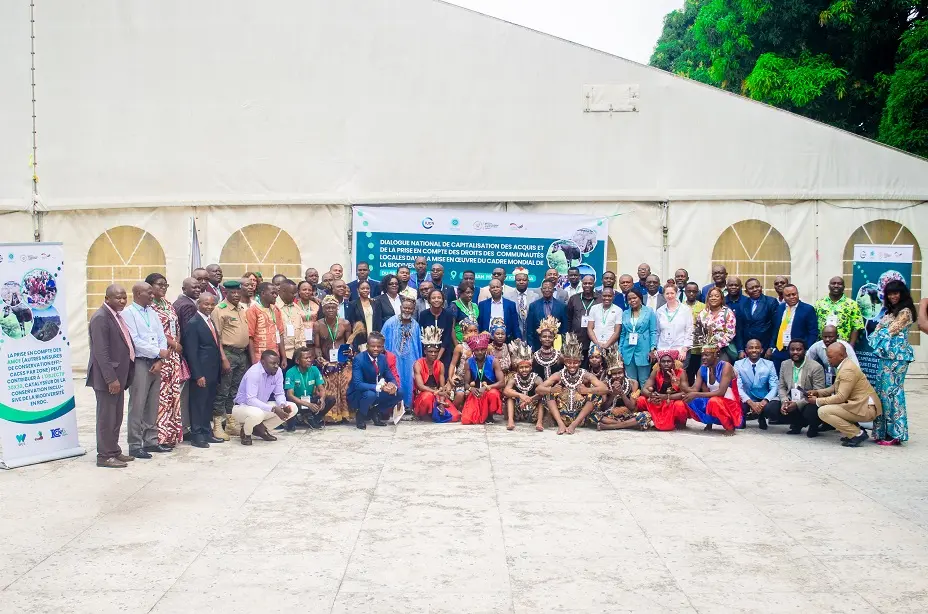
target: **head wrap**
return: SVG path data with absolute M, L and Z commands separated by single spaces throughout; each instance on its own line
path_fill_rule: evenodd
M 490 336 L 486 333 L 481 333 L 471 337 L 466 342 L 472 351 L 485 350 L 488 348 L 490 341 Z
M 670 356 L 673 361 L 679 360 L 679 354 L 677 350 L 673 349 L 663 349 L 661 350 L 657 350 L 656 354 L 658 361 L 665 356 Z
M 533 353 L 530 346 L 520 339 L 516 339 L 509 343 L 511 359 L 512 363 L 517 365 L 526 362 L 530 364 L 533 362 Z
M 505 322 L 503 318 L 492 318 L 489 324 L 489 332 L 491 336 L 495 334 L 496 330 L 500 329 L 505 330 Z
M 476 327 L 479 331 L 479 326 L 475 320 L 469 317 L 465 317 L 459 322 L 462 333 L 469 327 Z
M 591 342 L 588 353 L 588 356 L 598 355 L 604 358 L 604 353 L 601 347 L 597 344 Z
M 337 306 L 341 303 L 334 295 L 326 295 L 322 301 L 322 308 L 329 304 L 333 304 Z

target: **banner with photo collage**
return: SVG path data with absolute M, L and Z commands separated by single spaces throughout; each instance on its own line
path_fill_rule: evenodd
M 416 256 L 425 256 L 429 264 L 438 263 L 444 265 L 444 281 L 456 286 L 466 270 L 474 270 L 478 287 L 488 284 L 494 267 L 504 266 L 508 272 L 507 284 L 513 285 L 513 269 L 527 269 L 531 288 L 539 286 L 547 269 L 555 268 L 565 284 L 568 267 L 577 266 L 583 275 L 594 275 L 598 284 L 605 266 L 609 218 L 574 215 L 476 210 L 422 209 L 359 206 L 353 208 L 353 230 L 355 239 L 353 265 L 365 260 L 370 266 L 372 278 L 378 279 L 404 265 L 411 266 Z
M 885 311 L 883 307 L 884 289 L 888 281 L 899 280 L 911 287 L 914 249 L 912 245 L 874 245 L 860 244 L 854 246 L 852 293 L 861 309 L 865 327 L 858 339 L 855 349 L 861 369 L 875 388 L 880 387 L 880 363 L 869 342 L 869 337 L 875 330 Z
M 0 343 L 0 467 L 11 468 L 83 454 L 84 450 L 79 447 L 67 322 L 65 262 L 61 243 L 26 243 L 22 244 L 0 244 L 0 297 L 2 304 Z

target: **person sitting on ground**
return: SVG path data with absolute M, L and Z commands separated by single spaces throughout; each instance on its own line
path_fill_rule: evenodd
M 760 340 L 752 339 L 747 342 L 745 349 L 746 357 L 737 361 L 734 366 L 739 382 L 739 393 L 745 420 L 757 418 L 759 429 L 767 430 L 767 420 L 778 422 L 781 417 L 780 411 L 781 403 L 778 398 L 778 378 L 772 361 L 762 358 L 764 349 Z
M 525 422 L 531 421 L 535 422 L 537 431 L 543 431 L 544 404 L 541 396 L 537 391 L 537 387 L 543 381 L 533 370 L 533 354 L 530 347 L 523 340 L 517 339 L 509 344 L 509 351 L 515 372 L 509 379 L 502 393 L 506 397 L 507 419 L 507 430 L 514 430 L 516 421 Z
M 472 356 L 467 362 L 467 368 L 464 372 L 464 383 L 466 395 L 462 413 L 462 424 L 473 424 L 492 423 L 494 415 L 502 415 L 501 391 L 505 383 L 502 371 L 494 358 L 488 354 L 488 349 L 490 338 L 488 333 L 481 333 L 466 340 L 472 352 Z
M 576 335 L 567 332 L 561 354 L 563 358 L 564 368 L 539 385 L 537 391 L 542 394 L 551 396 L 546 402 L 548 409 L 558 426 L 558 434 L 573 434 L 578 426 L 583 424 L 596 407 L 609 392 L 609 387 L 593 375 L 580 367 L 582 360 L 582 348 Z
M 467 341 L 477 335 L 479 331 L 476 321 L 466 319 L 460 323 L 464 336 L 464 342 L 457 344 L 454 348 L 448 374 L 448 382 L 452 388 L 453 398 L 452 402 L 455 407 L 463 408 L 466 390 L 465 383 L 465 373 L 467 369 L 467 362 L 473 354 Z
M 444 331 L 436 326 L 427 326 L 422 329 L 421 340 L 424 356 L 416 361 L 413 367 L 415 389 L 412 408 L 417 419 L 431 418 L 435 422 L 459 422 L 462 414 L 451 404 L 450 391 L 445 378 L 444 364 L 438 359 L 444 336 Z
M 403 399 L 395 375 L 391 372 L 384 354 L 384 335 L 375 331 L 368 334 L 366 351 L 356 356 L 352 364 L 352 376 L 347 392 L 349 406 L 357 410 L 356 425 L 358 429 L 366 429 L 367 418 L 371 417 L 375 426 L 386 426 L 382 419 L 383 414 L 392 410 Z
M 501 318 L 494 318 L 490 323 L 488 330 L 491 338 L 491 343 L 488 350 L 499 365 L 504 377 L 508 376 L 512 367 L 512 363 L 509 348 L 506 342 L 507 335 L 506 330 L 506 326 Z
M 735 429 L 743 423 L 743 417 L 737 381 L 732 365 L 719 359 L 719 345 L 717 339 L 711 336 L 702 351 L 702 366 L 697 373 L 693 387 L 682 398 L 689 408 L 690 417 L 707 425 L 704 430 L 711 430 L 714 424 L 721 424 L 727 437 L 735 434 Z M 718 294 L 717 289 L 712 288 L 709 295 Z
M 880 399 L 866 377 L 855 363 L 849 360 L 845 348 L 842 344 L 832 344 L 827 351 L 828 362 L 836 369 L 836 377 L 833 385 L 825 389 L 807 391 L 808 402 L 817 406 L 818 416 L 824 422 L 831 425 L 842 433 L 842 445 L 846 447 L 857 447 L 869 438 L 866 430 L 860 428 L 859 423 L 873 421 L 881 410 Z
M 335 397 L 330 397 L 326 395 L 325 383 L 319 370 L 313 363 L 312 352 L 307 348 L 295 348 L 293 357 L 294 365 L 287 372 L 284 379 L 284 388 L 288 401 L 297 406 L 299 415 L 288 420 L 286 430 L 291 431 L 295 430 L 295 421 L 302 417 L 306 425 L 312 429 L 322 429 L 324 425 L 324 416 L 332 407 L 335 403 Z
M 297 406 L 293 403 L 287 402 L 283 384 L 283 374 L 279 367 L 280 363 L 279 355 L 274 350 L 264 350 L 260 356 L 260 361 L 254 364 L 246 371 L 234 400 L 232 415 L 241 426 L 240 437 L 242 445 L 252 445 L 252 434 L 256 435 L 267 442 L 277 440 L 269 431 L 297 414 Z M 268 401 L 273 395 L 274 400 L 273 404 Z
M 641 397 L 637 382 L 626 377 L 624 364 L 617 348 L 611 348 L 605 355 L 609 380 L 610 392 L 601 408 L 590 415 L 597 424 L 597 430 L 609 430 L 635 428 L 642 430 L 647 430 L 653 426 L 649 412 L 637 412 L 637 400 Z
M 658 430 L 667 431 L 685 427 L 689 412 L 683 398 L 689 389 L 685 372 L 678 364 L 679 353 L 672 349 L 657 350 L 658 368 L 652 371 L 642 390 L 642 394 L 638 397 L 636 405 L 637 410 L 650 416 L 649 422 Z

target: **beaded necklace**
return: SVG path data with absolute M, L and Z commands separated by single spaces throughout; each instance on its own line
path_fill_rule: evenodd
M 577 389 L 582 382 L 585 370 L 580 368 L 575 375 L 570 375 L 565 368 L 565 370 L 561 372 L 561 382 L 568 390 L 568 406 L 572 408 L 575 402 L 575 397 L 577 393 Z
M 523 379 L 521 375 L 517 374 L 514 381 L 515 388 L 521 393 L 527 395 L 531 392 L 534 387 L 536 374 L 530 373 L 526 379 Z
M 533 353 L 534 360 L 544 369 L 546 381 L 551 375 L 551 367 L 556 363 L 560 356 L 558 351 L 552 347 L 549 351 L 551 356 L 550 360 L 543 358 L 543 348 Z

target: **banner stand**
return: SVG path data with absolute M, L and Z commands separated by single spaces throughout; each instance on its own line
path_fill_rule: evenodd
M 66 303 L 67 287 L 63 249 L 61 243 L 0 244 L 0 468 L 11 468 L 86 454 L 79 445 L 72 374 Z

